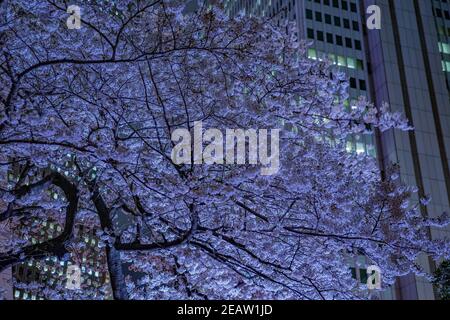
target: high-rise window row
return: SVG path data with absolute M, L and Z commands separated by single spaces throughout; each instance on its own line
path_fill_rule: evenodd
M 332 62 L 335 65 L 352 69 L 364 70 L 364 62 L 360 59 L 356 59 L 352 57 L 348 57 L 340 55 L 336 55 L 332 53 L 326 54 L 328 53 L 312 48 L 308 49 L 308 58 L 311 59 L 320 61 L 326 58 Z
M 346 29 L 356 31 L 360 31 L 360 29 L 358 21 L 345 18 L 342 18 L 338 16 L 334 16 L 330 14 L 326 13 L 325 14 L 319 11 L 314 11 L 310 9 L 306 9 L 305 12 L 306 18 L 309 20 L 314 20 L 317 22 L 325 22 L 325 23 L 330 25 L 332 24 L 337 27 L 343 27 Z
M 445 18 L 446 20 L 450 20 L 450 12 L 448 10 L 444 10 L 437 8 L 435 8 L 434 11 L 434 15 L 439 18 Z
M 341 9 L 346 11 L 350 11 L 356 13 L 357 11 L 357 6 L 356 2 L 351 2 L 344 0 L 308 0 L 309 2 L 322 3 L 323 5 Z
M 311 28 L 307 28 L 307 35 L 308 39 L 320 41 L 338 45 L 339 46 L 345 46 L 346 48 L 353 49 L 360 51 L 362 50 L 362 46 L 360 40 L 353 39 L 349 37 L 344 37 L 340 35 L 334 35 L 331 33 L 320 30 L 315 30 Z

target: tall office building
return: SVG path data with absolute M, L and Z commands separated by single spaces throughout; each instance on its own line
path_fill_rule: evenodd
M 364 152 L 378 157 L 381 167 L 385 168 L 393 163 L 400 164 L 402 178 L 405 183 L 418 186 L 420 197 L 430 197 L 432 201 L 428 207 L 420 207 L 424 216 L 434 217 L 443 212 L 450 212 L 450 175 L 449 170 L 450 148 L 450 1 L 445 0 L 257 0 L 228 0 L 223 3 L 228 14 L 235 15 L 240 12 L 250 15 L 271 17 L 277 21 L 287 19 L 296 22 L 299 38 L 312 40 L 312 45 L 308 51 L 308 58 L 321 59 L 326 57 L 347 73 L 350 81 L 349 95 L 351 100 L 363 95 L 378 106 L 385 102 L 389 103 L 392 111 L 399 111 L 406 115 L 416 130 L 408 132 L 392 131 L 371 136 L 356 136 L 346 145 L 349 151 Z M 437 299 L 432 286 L 426 280 L 411 275 L 398 279 L 395 286 L 383 293 L 384 299 Z M 368 17 L 367 10 L 372 4 L 380 7 L 381 30 L 367 30 L 366 23 Z M 425 256 L 419 262 L 427 272 L 432 272 L 436 266 Z M 450 232 L 430 229 L 430 237 L 439 238 Z M 356 277 L 363 280 L 361 272 L 357 270 Z
M 104 247 L 99 240 L 96 228 L 87 222 L 79 221 L 74 226 L 71 244 L 68 248 L 69 255 L 63 259 L 53 256 L 49 256 L 44 259 L 30 259 L 5 270 L 0 275 L 0 289 L 4 289 L 4 298 L 18 300 L 43 300 L 51 297 L 51 291 L 62 291 L 57 288 L 63 288 L 68 292 L 74 289 L 81 289 L 89 293 L 89 297 L 93 299 L 112 299 L 109 273 L 107 268 L 106 253 Z M 0 228 L 0 241 L 5 240 L 9 237 L 21 238 L 29 244 L 35 245 L 57 237 L 63 230 L 64 226 L 53 218 L 44 219 L 36 217 L 32 219 L 24 219 L 14 228 Z M 17 182 L 23 169 L 19 163 L 14 163 L 9 169 L 6 175 L 0 177 L 12 183 Z M 68 169 L 73 166 L 72 157 L 68 154 L 67 162 L 58 167 L 52 166 L 50 168 L 70 177 Z M 63 195 L 50 187 L 46 192 L 49 199 L 59 200 Z M 28 177 L 26 183 L 32 182 L 35 177 Z M 22 229 L 28 229 L 32 231 L 24 234 Z
M 13 294 L 13 288 L 12 290 L 13 285 L 12 272 L 11 268 L 8 268 L 2 272 L 0 272 L 0 292 L 0 296 L 7 300 L 12 300 Z M 9 236 L 9 230 L 10 229 L 6 228 L 0 231 L 0 242 L 3 241 L 7 241 L 7 240 Z
M 340 67 L 348 74 L 350 82 L 349 94 L 351 100 L 346 102 L 349 106 L 352 99 L 356 99 L 361 96 L 371 99 L 368 83 L 369 78 L 362 30 L 363 26 L 360 8 L 356 1 L 336 1 L 324 0 L 320 1 L 270 0 L 230 0 L 224 2 L 226 12 L 232 16 L 242 12 L 249 15 L 272 17 L 276 21 L 288 20 L 295 21 L 298 27 L 297 36 L 302 39 L 309 39 L 313 44 L 308 51 L 308 57 L 312 59 L 330 59 L 336 66 Z M 376 152 L 375 145 L 375 138 L 371 135 L 357 135 L 347 142 L 347 149 L 352 152 L 363 153 L 375 156 Z
M 43 293 L 47 289 L 57 288 L 59 286 L 65 287 L 67 291 L 78 288 L 83 290 L 92 292 L 91 299 L 111 299 L 112 295 L 106 261 L 106 256 L 103 248 L 99 246 L 99 240 L 96 234 L 96 230 L 81 224 L 77 224 L 74 228 L 74 243 L 77 243 L 81 249 L 77 250 L 70 250 L 70 258 L 66 261 L 53 256 L 38 260 L 32 259 L 14 266 L 12 269 L 12 275 L 14 279 L 13 294 L 15 300 L 43 300 L 47 298 Z M 49 221 L 34 220 L 29 223 L 38 226 L 36 234 L 31 234 L 29 239 L 33 244 L 50 239 L 62 231 L 62 227 L 56 223 Z M 79 276 L 79 280 L 74 278 Z M 35 284 L 35 286 L 30 286 L 30 284 Z
M 366 32 L 367 54 L 371 67 L 370 80 L 375 104 L 379 105 L 384 101 L 389 102 L 392 110 L 403 112 L 408 118 L 416 130 L 407 133 L 394 131 L 383 134 L 378 152 L 384 165 L 394 162 L 400 164 L 403 182 L 418 186 L 420 197 L 431 197 L 432 201 L 428 207 L 420 207 L 424 216 L 434 217 L 443 212 L 450 212 L 450 174 L 449 170 L 450 148 L 450 98 L 449 94 L 450 64 L 450 42 L 449 38 L 450 24 L 450 7 L 447 0 L 399 0 L 393 1 L 385 0 L 371 1 L 365 0 L 363 6 L 375 4 L 381 8 L 382 18 L 381 30 Z M 396 290 L 396 297 L 400 299 L 431 299 L 435 298 L 432 286 L 424 280 L 413 276 L 400 278 Z M 427 272 L 431 272 L 436 267 L 425 256 L 420 262 Z M 438 238 L 450 233 L 431 229 L 429 237 Z

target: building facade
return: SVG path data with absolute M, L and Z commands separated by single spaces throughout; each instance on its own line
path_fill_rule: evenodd
M 97 234 L 99 230 L 92 226 L 91 222 L 81 221 L 75 224 L 70 246 L 68 250 L 69 254 L 64 257 L 49 256 L 44 259 L 30 259 L 5 270 L 0 276 L 0 288 L 5 291 L 4 295 L 6 299 L 23 300 L 38 300 L 51 299 L 52 295 L 60 294 L 64 291 L 69 297 L 72 290 L 73 297 L 77 298 L 77 291 L 82 290 L 92 299 L 112 299 L 112 294 L 105 249 Z M 32 245 L 44 242 L 55 238 L 63 232 L 64 226 L 53 218 L 36 218 L 25 219 L 12 228 L 0 228 L 0 241 L 6 240 L 8 236 L 21 239 Z M 11 183 L 16 183 L 22 171 L 20 163 L 14 163 L 9 169 L 5 178 Z M 53 165 L 49 168 L 70 177 L 69 169 L 73 166 L 72 156 L 68 154 L 66 162 L 59 167 Z M 49 199 L 56 201 L 64 196 L 54 189 L 49 188 L 46 192 Z M 35 177 L 28 177 L 26 183 L 32 182 Z M 9 231 L 2 235 L 2 230 Z M 24 233 L 23 230 L 32 230 Z
M 65 288 L 65 290 L 74 290 L 79 289 L 91 292 L 90 299 L 112 299 L 112 295 L 106 259 L 105 250 L 99 244 L 99 240 L 96 234 L 96 230 L 81 224 L 76 224 L 74 232 L 73 242 L 78 244 L 78 250 L 72 248 L 69 259 L 60 259 L 54 256 L 39 260 L 32 259 L 14 266 L 12 269 L 13 284 L 13 292 L 14 300 L 43 300 L 47 298 L 44 294 L 45 289 Z M 48 240 L 54 237 L 63 230 L 59 224 L 49 221 L 35 221 L 30 222 L 39 225 L 37 229 L 38 233 L 30 235 L 30 240 L 33 244 Z
M 271 17 L 277 21 L 289 19 L 296 22 L 298 38 L 311 40 L 312 44 L 308 51 L 308 57 L 312 59 L 328 58 L 348 75 L 350 84 L 349 93 L 351 100 L 363 95 L 378 106 L 388 102 L 392 111 L 399 111 L 407 116 L 415 130 L 410 132 L 390 131 L 382 134 L 376 133 L 372 136 L 355 136 L 347 145 L 348 151 L 376 155 L 383 170 L 392 164 L 400 164 L 402 179 L 405 183 L 418 186 L 420 198 L 431 198 L 430 206 L 420 208 L 423 216 L 434 217 L 444 212 L 450 212 L 450 175 L 449 171 L 450 147 L 450 1 L 445 0 L 252 0 L 229 0 L 224 2 L 225 9 L 230 16 L 243 12 L 249 15 Z M 421 278 L 412 275 L 400 278 L 394 287 L 387 290 L 381 296 L 385 299 L 437 299 L 431 284 Z M 368 30 L 365 23 L 372 13 L 366 11 L 373 4 L 380 8 L 381 29 Z M 427 272 L 433 272 L 436 266 L 425 256 L 419 260 L 421 265 Z M 450 230 L 444 231 L 430 229 L 430 237 L 439 238 L 449 234 Z M 355 278 L 364 279 L 363 271 L 356 270 Z
M 348 74 L 350 86 L 349 91 L 350 101 L 345 102 L 349 105 L 352 99 L 356 99 L 363 96 L 370 100 L 371 96 L 368 84 L 369 76 L 367 68 L 366 51 L 363 33 L 363 16 L 356 1 L 334 1 L 330 0 L 312 1 L 302 0 L 298 1 L 290 0 L 245 0 L 231 1 L 224 1 L 225 11 L 232 16 L 242 12 L 249 15 L 271 17 L 275 21 L 280 22 L 287 19 L 296 22 L 298 38 L 310 40 L 312 44 L 308 51 L 308 57 L 312 59 L 329 59 Z M 368 134 L 355 136 L 347 142 L 347 149 L 352 152 L 363 153 L 376 156 L 375 137 Z
M 0 272 L 0 297 L 7 300 L 12 300 L 13 296 L 13 285 L 12 272 L 11 268 L 8 268 L 2 272 Z M 10 230 L 6 229 L 5 230 L 7 231 L 1 232 L 0 233 L 0 242 L 2 241 L 6 241 L 9 235 L 7 232 Z
M 449 94 L 450 60 L 450 42 L 448 37 L 450 29 L 450 7 L 448 1 L 426 0 L 401 0 L 391 1 L 385 0 L 369 1 L 365 0 L 363 6 L 375 4 L 381 8 L 382 16 L 381 30 L 366 32 L 367 54 L 371 67 L 370 78 L 374 101 L 378 106 L 386 100 L 393 111 L 400 111 L 407 116 L 415 130 L 408 132 L 391 131 L 381 135 L 381 143 L 378 149 L 379 157 L 384 165 L 395 163 L 400 164 L 402 181 L 419 187 L 419 196 L 431 198 L 430 206 L 420 208 L 424 216 L 435 217 L 443 212 L 450 212 L 450 175 L 449 170 L 450 148 L 450 98 Z M 399 299 L 434 299 L 436 296 L 431 285 L 423 279 L 412 276 L 400 278 L 396 287 L 395 296 Z M 420 263 L 427 272 L 433 272 L 436 266 L 424 256 Z M 450 230 L 444 231 L 430 229 L 430 237 L 435 239 L 449 234 Z

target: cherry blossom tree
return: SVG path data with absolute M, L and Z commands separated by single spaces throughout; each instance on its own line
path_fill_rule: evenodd
M 114 299 L 209 299 L 214 298 L 257 299 L 360 299 L 360 286 L 351 276 L 350 261 L 361 254 L 382 269 L 384 286 L 392 284 L 397 276 L 410 273 L 423 274 L 415 260 L 423 252 L 435 259 L 449 257 L 448 240 L 430 241 L 428 227 L 442 227 L 448 224 L 447 216 L 432 220 L 422 217 L 418 209 L 425 201 L 417 204 L 410 201 L 416 189 L 402 184 L 395 168 L 382 175 L 374 158 L 345 152 L 345 139 L 354 134 L 366 134 L 371 130 L 411 130 L 402 115 L 389 113 L 387 105 L 380 111 L 362 98 L 346 108 L 348 81 L 329 61 L 308 60 L 305 56 L 308 45 L 296 39 L 289 25 L 277 26 L 274 21 L 240 16 L 229 19 L 218 6 L 201 5 L 196 12 L 187 13 L 181 1 L 91 1 L 81 4 L 81 29 L 68 29 L 68 2 L 58 0 L 6 1 L 0 2 L 0 229 L 12 231 L 9 240 L 0 242 L 0 271 L 31 258 L 40 259 L 50 256 L 65 257 L 75 246 L 73 232 L 76 222 L 96 226 L 105 251 Z M 216 164 L 182 165 L 172 162 L 172 133 L 180 128 L 192 131 L 195 121 L 202 121 L 203 129 L 280 129 L 280 171 L 272 176 L 261 176 L 259 165 Z M 32 245 L 24 235 L 33 232 L 33 226 L 22 223 L 32 219 L 57 221 L 64 229 L 55 237 Z M 81 291 L 75 297 L 90 298 Z M 60 288 L 64 297 L 71 295 Z

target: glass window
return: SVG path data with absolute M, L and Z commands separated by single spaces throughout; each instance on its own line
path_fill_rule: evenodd
M 328 55 L 329 60 L 333 62 L 333 64 L 336 64 L 336 55 L 331 53 Z
M 324 33 L 321 31 L 317 31 L 317 40 L 322 41 L 324 41 Z
M 349 19 L 344 18 L 343 20 L 343 24 L 344 28 L 349 29 L 350 29 L 350 23 Z
M 366 81 L 364 80 L 359 80 L 360 91 L 361 90 L 365 91 L 367 90 L 366 85 Z
M 356 69 L 356 60 L 353 58 L 348 57 L 347 60 L 347 64 L 348 68 L 355 69 Z
M 348 10 L 348 2 L 344 0 L 343 0 L 341 4 L 342 5 L 342 9 L 344 10 Z
M 347 38 L 346 36 L 345 40 L 347 49 L 348 48 L 352 48 L 352 40 L 351 38 Z
M 352 142 L 348 141 L 347 140 L 346 147 L 346 151 L 350 153 L 352 153 L 354 149 L 353 146 Z M 356 275 L 355 276 L 356 278 Z
M 448 54 L 450 54 L 450 44 L 444 43 L 442 45 L 443 53 Z
M 328 43 L 333 44 L 334 40 L 333 42 L 333 34 L 329 33 L 327 33 L 326 36 L 327 37 L 327 41 Z
M 364 64 L 362 60 L 358 59 L 357 60 L 357 69 L 362 70 L 364 70 Z
M 317 53 L 315 49 L 308 49 L 308 57 L 309 59 L 313 59 L 316 60 L 317 58 Z
M 341 22 L 340 17 L 336 16 L 334 16 L 334 22 L 335 26 L 341 27 L 339 26 L 341 26 Z
M 323 61 L 323 59 L 324 53 L 318 50 L 317 51 L 317 56 L 319 61 Z
M 322 13 L 320 12 L 315 12 L 315 20 L 319 22 L 322 22 Z
M 344 104 L 344 107 L 349 108 L 350 104 L 349 100 L 347 100 L 349 99 L 345 100 L 343 104 Z
M 364 143 L 360 142 L 357 142 L 356 145 L 356 153 L 359 154 L 363 154 L 367 151 L 365 151 L 365 147 Z

